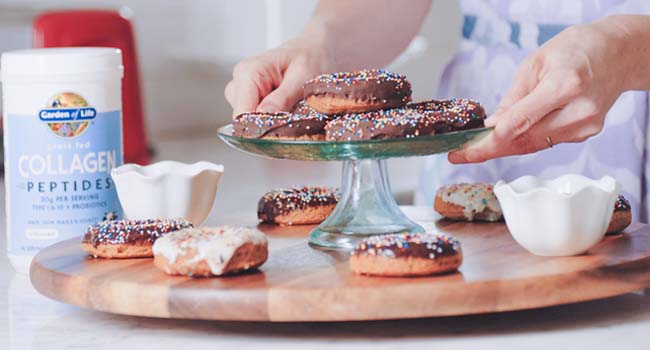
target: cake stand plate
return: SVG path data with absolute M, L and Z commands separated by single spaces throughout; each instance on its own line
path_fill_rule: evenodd
M 40 293 L 63 302 L 110 313 L 153 317 L 216 320 L 268 321 L 341 321 L 395 319 L 474 314 L 537 308 L 604 298 L 639 290 L 650 285 L 650 225 L 633 224 L 622 235 L 605 238 L 585 255 L 570 257 L 537 257 L 523 250 L 511 237 L 503 224 L 467 224 L 435 220 L 432 208 L 406 206 L 403 211 L 425 228 L 449 233 L 460 239 L 465 259 L 459 272 L 438 276 L 411 278 L 387 278 L 360 276 L 352 273 L 347 265 L 348 253 L 338 250 L 314 249 L 305 243 L 311 226 L 282 227 L 259 225 L 270 239 L 270 259 L 257 271 L 233 277 L 195 279 L 169 276 L 154 267 L 151 259 L 106 260 L 89 258 L 80 245 L 81 238 L 65 241 L 42 250 L 33 261 L 30 274 L 32 283 Z M 227 224 L 256 225 L 256 218 L 252 215 Z
M 486 135 L 491 129 L 484 128 L 459 131 L 442 134 L 395 139 L 350 141 L 345 142 L 260 139 L 236 137 L 232 135 L 232 124 L 219 128 L 218 135 L 223 141 L 234 148 L 255 155 L 278 159 L 287 159 L 313 161 L 343 161 L 343 171 L 340 189 L 340 200 L 331 215 L 310 233 L 309 243 L 316 246 L 338 249 L 351 249 L 359 240 L 372 235 L 403 232 L 424 232 L 423 228 L 404 215 L 399 209 L 392 195 L 385 158 L 421 156 L 447 152 L 459 148 L 466 143 Z

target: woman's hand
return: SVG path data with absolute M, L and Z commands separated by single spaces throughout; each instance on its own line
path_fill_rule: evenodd
M 302 98 L 302 86 L 305 81 L 313 78 L 319 74 L 385 66 L 404 50 L 420 28 L 431 4 L 431 0 L 411 0 L 406 7 L 402 2 L 391 0 L 320 0 L 317 5 L 311 18 L 301 35 L 278 48 L 266 52 L 259 56 L 242 61 L 234 69 L 233 78 L 226 87 L 225 94 L 227 100 L 233 108 L 233 115 L 251 111 L 273 112 L 289 109 Z
M 605 115 L 620 94 L 629 87 L 629 76 L 634 73 L 632 38 L 629 32 L 610 17 L 591 24 L 570 27 L 539 48 L 521 64 L 510 89 L 502 100 L 496 112 L 485 121 L 486 126 L 494 126 L 495 130 L 483 139 L 458 151 L 449 154 L 449 160 L 453 163 L 472 163 L 505 156 L 532 153 L 566 142 L 581 142 L 599 133 L 603 129 Z
M 234 67 L 232 80 L 227 84 L 225 91 L 226 100 L 230 103 L 233 109 L 233 117 L 241 113 L 255 111 L 273 112 L 290 110 L 302 97 L 302 86 L 305 81 L 323 73 L 334 71 L 334 64 L 322 42 L 313 37 L 309 40 L 304 35 L 289 41 L 280 47 L 270 50 L 258 56 L 241 61 Z

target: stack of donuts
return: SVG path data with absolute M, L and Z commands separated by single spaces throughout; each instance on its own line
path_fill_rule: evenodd
M 238 137 L 272 139 L 348 141 L 379 139 L 410 138 L 425 135 L 430 135 L 474 128 L 484 127 L 485 112 L 479 103 L 468 99 L 432 100 L 412 102 L 410 82 L 402 75 L 379 69 L 369 69 L 359 71 L 324 74 L 305 82 L 303 88 L 304 98 L 291 111 L 274 113 L 254 112 L 244 113 L 235 117 L 233 124 L 233 135 Z

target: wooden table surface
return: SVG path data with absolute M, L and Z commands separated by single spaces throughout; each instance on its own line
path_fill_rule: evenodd
M 339 321 L 411 318 L 472 314 L 536 308 L 602 298 L 627 293 L 650 285 L 650 225 L 634 224 L 621 235 L 606 238 L 584 256 L 551 258 L 534 256 L 522 249 L 510 236 L 505 225 L 492 223 L 472 224 L 436 220 L 432 210 L 424 207 L 405 207 L 405 213 L 428 229 L 446 232 L 460 239 L 464 254 L 464 261 L 459 272 L 440 276 L 413 278 L 382 278 L 353 275 L 348 268 L 346 252 L 314 249 L 307 244 L 306 237 L 312 226 L 281 227 L 264 225 L 257 226 L 268 235 L 270 243 L 270 258 L 258 271 L 238 276 L 206 279 L 167 276 L 153 266 L 150 259 L 106 260 L 88 258 L 82 250 L 78 240 L 65 241 L 44 250 L 35 258 L 31 271 L 32 283 L 40 293 L 60 301 L 111 313 L 169 318 L 271 321 Z M 243 225 L 255 225 L 254 220 L 238 222 Z

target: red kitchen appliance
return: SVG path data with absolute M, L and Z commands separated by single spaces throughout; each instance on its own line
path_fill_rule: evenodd
M 125 162 L 143 164 L 149 164 L 150 158 L 143 115 L 143 109 L 140 91 L 139 74 L 133 29 L 129 20 L 116 11 L 110 10 L 68 10 L 42 13 L 33 21 L 33 47 L 38 48 L 84 46 L 114 47 L 122 50 L 124 70 L 124 77 L 122 81 L 123 127 L 123 137 Z

